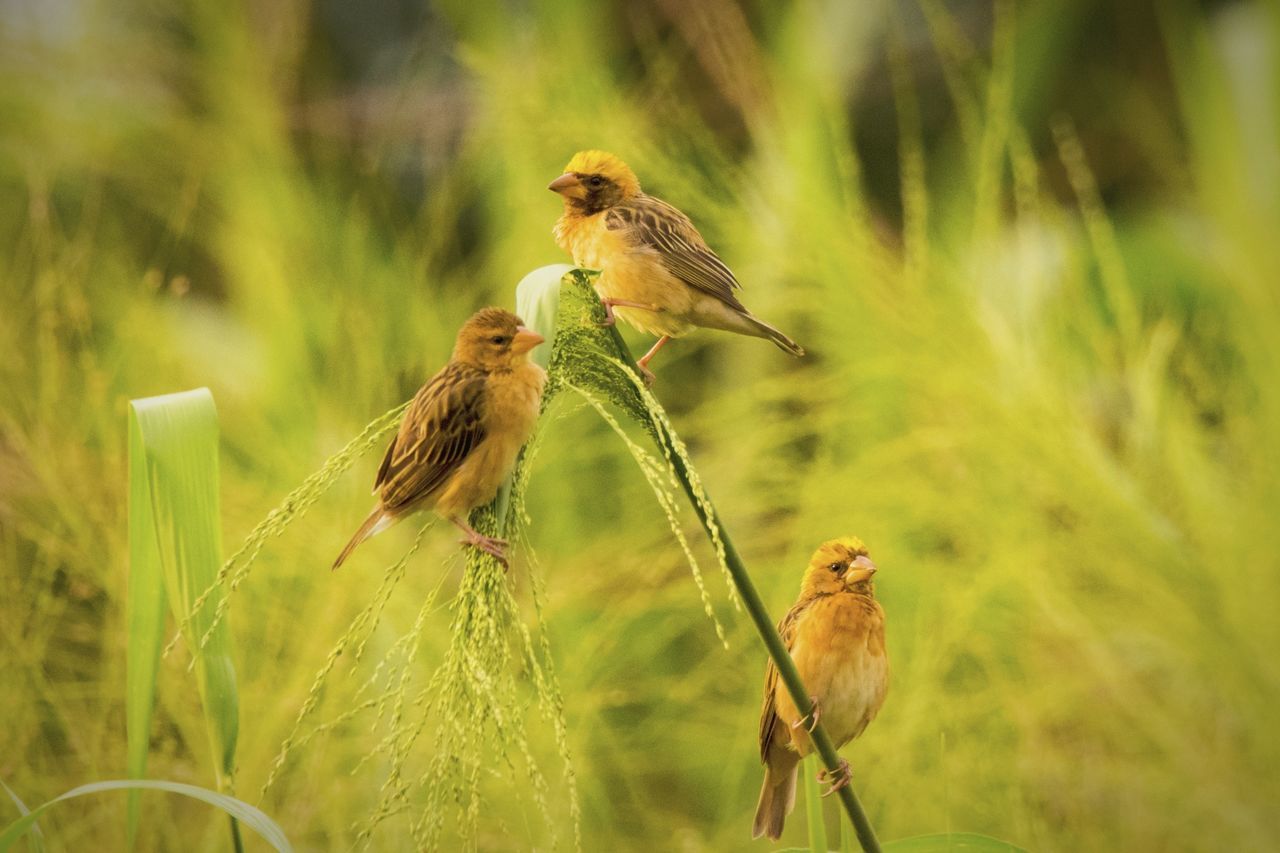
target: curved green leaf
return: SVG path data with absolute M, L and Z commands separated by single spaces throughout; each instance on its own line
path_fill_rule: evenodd
M 32 823 L 31 827 L 31 836 L 29 843 L 31 853 L 43 853 L 44 849 L 43 838 L 43 833 L 38 824 Z M 0 785 L 12 800 L 21 815 L 25 816 L 30 814 L 30 810 L 12 789 L 1 780 Z
M 131 401 L 129 424 L 130 503 L 129 507 L 130 569 L 128 595 L 127 728 L 127 764 L 129 776 L 139 778 L 145 773 L 160 651 L 164 630 L 165 598 L 176 620 L 187 627 L 186 638 L 193 651 L 200 648 L 198 640 L 210 628 L 216 607 L 209 606 L 192 615 L 194 599 L 213 583 L 221 563 L 217 416 L 211 392 L 201 389 Z M 230 638 L 225 623 L 219 623 L 196 658 L 196 684 L 202 702 L 219 788 L 223 788 L 234 773 L 238 723 L 238 695 Z M 131 795 L 128 812 L 129 837 L 132 841 L 138 818 L 136 796 Z
M 576 268 L 571 265 L 562 263 L 541 267 L 528 273 L 516 286 L 516 311 L 527 327 L 544 336 L 548 343 L 533 350 L 530 355 L 531 360 L 546 368 L 549 362 L 560 303 L 560 289 L 564 276 Z
M 280 826 L 256 807 L 230 796 L 196 786 L 181 783 L 158 780 L 110 780 L 79 786 L 41 805 L 5 827 L 0 836 L 0 853 L 5 853 L 16 840 L 33 827 L 37 819 L 57 803 L 88 794 L 118 790 L 159 790 L 178 794 L 202 801 L 221 809 L 259 834 L 278 851 L 289 853 L 293 850 Z

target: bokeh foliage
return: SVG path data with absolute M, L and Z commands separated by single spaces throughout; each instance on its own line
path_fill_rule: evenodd
M 1280 13 L 1268 2 L 1147 2 L 613 3 L 390 3 L 373 10 L 335 3 L 10 3 L 0 33 L 0 677 L 1 778 L 29 804 L 124 768 L 127 400 L 189 387 L 211 387 L 221 419 L 224 552 L 374 416 L 404 401 L 447 356 L 458 322 L 481 304 L 513 304 L 512 286 L 528 269 L 562 259 L 548 234 L 559 207 L 544 186 L 578 147 L 618 151 L 650 190 L 685 208 L 745 283 L 744 301 L 811 350 L 797 362 L 760 342 L 704 333 L 668 347 L 656 362 L 660 395 L 769 603 L 784 612 L 812 546 L 833 534 L 861 535 L 879 563 L 895 682 L 881 717 L 848 754 L 863 801 L 884 840 L 949 829 L 996 835 L 1033 850 L 1259 850 L 1274 846 L 1280 741 L 1271 722 L 1280 692 L 1280 529 L 1280 123 Z M 552 413 L 525 499 L 582 805 L 584 847 L 744 849 L 760 777 L 754 743 L 763 658 L 747 623 L 709 583 L 730 647 L 723 649 L 647 485 L 612 432 L 591 413 L 567 405 Z M 409 523 L 372 541 L 336 575 L 326 568 L 367 508 L 371 461 L 265 548 L 233 607 L 242 707 L 237 791 L 256 792 L 328 652 L 419 528 Z M 350 774 L 379 735 L 352 723 L 296 755 L 261 804 L 300 849 L 347 849 L 379 800 L 374 775 Z M 179 653 L 163 660 L 149 775 L 200 784 L 210 779 L 203 719 Z M 453 536 L 429 530 L 370 643 L 385 653 L 443 577 L 443 602 L 461 575 Z M 531 799 L 496 772 L 482 775 L 481 849 L 534 846 L 548 839 Z M 142 828 L 151 849 L 221 849 L 227 842 L 222 813 L 172 798 Z M 81 798 L 45 815 L 46 836 L 72 849 L 123 830 L 122 799 Z M 418 665 L 434 669 L 449 645 L 447 612 L 434 612 L 422 637 Z M 548 769 L 559 762 L 551 727 L 531 722 L 531 752 Z M 334 679 L 321 699 L 329 719 L 348 706 L 360 683 Z M 533 624 L 530 581 L 517 565 L 513 592 Z M 548 805 L 565 822 L 569 806 L 551 788 Z

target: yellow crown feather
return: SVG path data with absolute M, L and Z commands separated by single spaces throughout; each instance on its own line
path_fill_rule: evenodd
M 622 191 L 624 197 L 629 197 L 640 192 L 640 184 L 634 172 L 617 156 L 601 150 L 583 150 L 574 155 L 565 168 L 565 172 L 583 175 L 600 175 L 617 185 Z

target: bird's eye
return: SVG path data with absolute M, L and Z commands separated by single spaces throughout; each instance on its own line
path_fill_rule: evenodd
M 588 183 L 591 187 L 596 188 L 603 186 L 604 182 L 603 177 L 596 175 L 592 176 L 588 179 Z
M 501 345 L 506 344 L 509 340 L 507 336 L 501 335 L 496 335 L 491 338 L 491 342 L 497 345 Z
M 840 562 L 836 562 L 829 565 L 828 569 L 834 573 L 838 573 L 845 568 L 845 564 Z

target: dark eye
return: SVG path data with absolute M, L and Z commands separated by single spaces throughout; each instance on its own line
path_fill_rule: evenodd
M 501 335 L 496 335 L 491 338 L 491 342 L 497 345 L 503 345 L 507 343 L 509 339 L 507 336 Z
M 829 565 L 828 569 L 834 573 L 838 573 L 844 569 L 846 564 L 837 562 Z
M 600 188 L 604 183 L 604 179 L 598 175 L 589 177 L 588 184 L 593 188 Z

